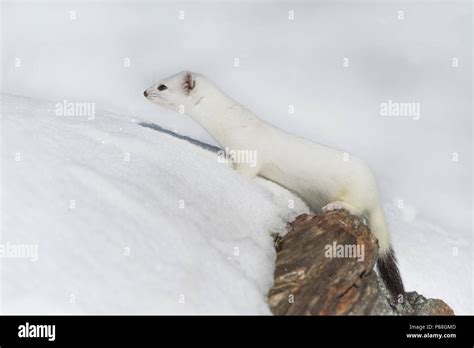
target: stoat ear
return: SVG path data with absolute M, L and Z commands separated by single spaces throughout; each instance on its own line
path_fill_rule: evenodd
M 195 87 L 196 83 L 194 78 L 191 73 L 190 74 L 189 72 L 185 74 L 183 85 L 184 90 L 188 95 Z

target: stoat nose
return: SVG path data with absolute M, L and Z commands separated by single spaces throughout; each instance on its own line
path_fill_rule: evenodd
M 143 93 L 146 98 L 148 95 L 147 91 L 145 89 L 144 93 Z

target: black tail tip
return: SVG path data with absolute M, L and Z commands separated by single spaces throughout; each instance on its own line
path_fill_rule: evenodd
M 398 266 L 395 254 L 392 248 L 388 251 L 390 252 L 379 255 L 377 262 L 377 267 L 381 277 L 385 285 L 390 293 L 397 302 L 403 303 L 405 300 L 405 292 L 403 283 Z

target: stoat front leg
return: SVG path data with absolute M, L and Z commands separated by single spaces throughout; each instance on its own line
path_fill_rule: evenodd
M 245 176 L 250 178 L 254 178 L 258 175 L 259 171 L 259 170 L 258 166 L 251 166 L 248 164 L 238 163 L 234 163 L 233 165 L 235 170 L 239 172 L 241 174 Z

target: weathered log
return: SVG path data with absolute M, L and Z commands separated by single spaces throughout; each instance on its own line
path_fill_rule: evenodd
M 345 211 L 340 210 L 319 214 L 304 214 L 299 216 L 290 224 L 288 233 L 275 241 L 277 256 L 274 283 L 268 295 L 268 302 L 273 313 L 277 315 L 448 315 L 454 314 L 451 308 L 440 300 L 426 299 L 415 292 L 407 293 L 403 304 L 398 303 L 391 298 L 374 269 L 378 253 L 378 242 L 360 218 L 352 215 Z

